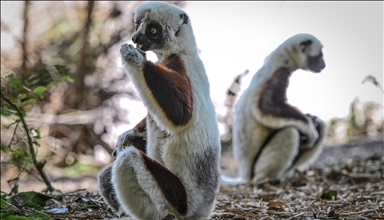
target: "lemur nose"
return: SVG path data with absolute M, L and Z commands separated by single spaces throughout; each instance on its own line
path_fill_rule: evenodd
M 137 43 L 140 39 L 141 34 L 139 33 L 137 33 L 132 36 L 132 41 L 135 43 Z

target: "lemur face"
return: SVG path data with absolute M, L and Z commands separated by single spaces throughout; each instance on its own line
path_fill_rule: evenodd
M 144 51 L 153 50 L 151 51 L 163 52 L 163 51 L 173 47 L 175 43 L 180 42 L 180 39 L 178 39 L 178 35 L 181 29 L 184 24 L 188 24 L 188 17 L 185 13 L 175 6 L 167 8 L 161 6 L 165 3 L 159 4 L 156 2 L 152 2 L 147 4 L 144 4 L 138 8 L 134 17 L 135 29 L 135 33 L 133 34 L 132 41 L 136 43 L 136 47 Z
M 307 69 L 313 72 L 318 73 L 322 71 L 325 67 L 325 62 L 323 58 L 322 47 L 323 47 L 319 40 L 312 36 L 310 36 L 309 39 L 302 40 L 299 45 L 300 51 L 304 56 L 304 60 L 303 69 Z
M 158 22 L 154 21 L 142 22 L 144 21 L 138 20 L 140 21 L 135 21 L 135 27 L 136 31 L 133 36 L 132 39 L 133 42 L 136 43 L 138 48 L 144 51 L 156 49 L 160 49 L 164 44 L 164 32 L 163 28 Z

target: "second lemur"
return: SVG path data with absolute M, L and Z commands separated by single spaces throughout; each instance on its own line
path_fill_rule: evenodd
M 284 42 L 268 56 L 263 65 L 253 77 L 249 86 L 240 97 L 236 107 L 235 120 L 233 128 L 233 151 L 238 167 L 239 173 L 237 178 L 223 177 L 223 184 L 234 184 L 247 183 L 253 180 L 268 177 L 272 179 L 279 179 L 295 169 L 304 169 L 317 158 L 322 149 L 325 136 L 325 123 L 317 117 L 302 113 L 299 109 L 289 104 L 286 97 L 286 92 L 291 74 L 298 69 L 308 70 L 317 73 L 321 72 L 325 67 L 322 50 L 323 46 L 317 38 L 309 34 L 298 34 L 291 37 Z

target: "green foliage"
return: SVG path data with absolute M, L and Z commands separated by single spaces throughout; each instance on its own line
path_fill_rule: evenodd
M 1 142 L 0 150 L 4 152 L 4 153 L 8 153 L 9 149 L 8 146 L 2 143 Z
M 8 211 L 8 212 L 11 211 L 15 211 L 17 210 L 17 206 L 16 208 L 15 206 L 11 204 L 6 201 L 4 200 L 6 199 L 1 199 L 0 202 L 1 202 L 0 206 L 1 210 Z
M 0 112 L 2 116 L 14 120 L 7 127 L 7 129 L 12 129 L 13 134 L 10 143 L 1 142 L 1 151 L 8 155 L 10 155 L 14 163 L 19 169 L 19 175 L 28 168 L 29 164 L 33 164 L 38 170 L 41 173 L 45 163 L 37 161 L 36 157 L 35 148 L 40 146 L 37 141 L 42 137 L 39 130 L 31 127 L 25 122 L 25 118 L 29 109 L 34 105 L 39 104 L 39 100 L 43 98 L 48 88 L 55 85 L 60 82 L 73 82 L 72 78 L 66 74 L 68 72 L 66 68 L 59 66 L 46 66 L 43 70 L 33 72 L 24 80 L 16 74 L 12 74 L 1 78 L 1 95 L 2 99 Z M 14 194 L 18 190 L 12 190 Z M 51 73 L 52 72 L 56 73 L 56 75 Z M 46 69 L 52 70 L 50 72 Z M 47 73 L 49 77 L 47 79 Z
M 40 96 L 46 91 L 46 87 L 42 86 L 39 86 L 33 90 L 33 93 L 38 94 L 36 95 Z
M 337 200 L 337 192 L 333 190 L 330 190 L 330 191 L 323 193 L 320 198 L 326 200 Z
M 30 218 L 23 216 L 7 215 L 9 216 L 7 216 L 3 219 L 8 220 L 31 220 Z
M 22 206 L 26 206 L 31 207 L 36 209 L 40 209 L 44 207 L 47 200 L 51 199 L 52 197 L 36 192 L 32 191 L 27 191 L 29 192 L 21 192 L 11 197 L 10 201 L 11 200 L 13 204 L 19 207 Z
M 12 74 L 9 76 L 9 81 L 12 86 L 17 89 L 21 88 L 21 84 L 20 79 L 16 76 Z
M 49 220 L 54 219 L 47 214 L 43 212 L 35 210 L 32 211 L 32 212 L 27 215 L 27 217 L 28 217 L 33 220 Z

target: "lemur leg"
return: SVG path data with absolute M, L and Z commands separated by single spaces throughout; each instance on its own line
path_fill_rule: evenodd
M 238 166 L 238 177 L 231 177 L 222 175 L 221 180 L 221 184 L 230 185 L 235 185 L 247 183 L 250 179 L 252 175 L 252 170 L 254 159 L 257 154 L 258 150 L 257 148 L 252 147 L 252 142 L 245 138 L 245 134 L 238 132 L 233 138 L 233 154 Z M 233 131 L 236 132 L 236 127 Z
M 112 175 L 112 165 L 107 166 L 103 171 L 101 171 L 98 177 L 99 192 L 102 197 L 109 207 L 114 211 L 119 211 L 120 205 L 120 204 L 117 199 L 116 193 L 111 181 Z
M 254 178 L 259 179 L 267 177 L 274 179 L 280 178 L 285 172 L 292 164 L 292 162 L 298 153 L 298 151 L 300 144 L 299 140 L 300 136 L 299 132 L 296 128 L 292 127 L 288 127 L 282 129 L 277 132 L 263 148 L 254 165 Z
M 252 169 L 254 161 L 254 159 L 256 156 L 258 151 L 254 148 L 251 146 L 246 146 L 246 148 L 238 149 L 238 150 L 242 152 L 234 152 L 236 156 L 236 160 L 238 164 L 238 167 L 239 177 L 234 180 L 232 184 L 238 184 L 247 183 L 252 177 Z M 237 155 L 240 154 L 242 155 Z
M 166 168 L 159 163 L 145 155 L 146 154 L 131 146 L 126 148 L 119 153 L 112 167 L 112 178 L 118 199 L 121 203 L 125 211 L 131 215 L 139 219 L 160 219 L 164 217 L 171 211 L 177 215 L 182 216 L 187 213 L 187 197 L 185 189 L 179 178 L 172 173 Z
M 125 146 L 133 146 L 139 150 L 145 152 L 146 148 L 146 118 L 142 119 L 134 128 L 127 131 L 120 135 L 119 135 L 115 150 L 113 153 L 114 158 L 116 159 L 118 152 L 121 152 Z M 112 175 L 112 164 L 107 167 L 103 169 L 100 173 L 98 177 L 99 192 L 102 197 L 106 203 L 110 206 L 113 211 L 119 211 L 120 205 L 117 198 L 115 190 L 111 181 Z
M 307 148 L 301 149 L 300 147 L 299 153 L 292 163 L 292 165 L 289 170 L 290 171 L 297 169 L 302 170 L 306 169 L 307 167 L 317 159 L 321 152 L 322 152 L 326 135 L 326 123 L 319 118 L 314 116 L 311 116 L 314 124 L 319 134 L 319 138 L 317 140 L 314 145 L 309 148 Z
M 234 178 L 230 177 L 222 176 L 222 184 L 229 185 L 235 185 L 247 183 L 250 181 L 253 175 L 253 170 L 255 159 L 260 151 L 261 146 L 263 146 L 263 142 L 261 137 L 266 137 L 273 132 L 272 129 L 266 128 L 262 126 L 256 126 L 256 123 L 238 123 L 248 120 L 243 115 L 245 114 L 237 116 L 237 124 L 234 124 L 233 128 L 233 154 L 236 161 L 238 165 L 238 177 Z

